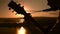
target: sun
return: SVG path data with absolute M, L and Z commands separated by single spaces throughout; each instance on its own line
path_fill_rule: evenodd
M 17 14 L 18 17 L 23 17 L 25 16 L 21 14 Z

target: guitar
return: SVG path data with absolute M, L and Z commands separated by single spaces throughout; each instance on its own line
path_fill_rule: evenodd
M 32 29 L 30 25 L 34 24 L 36 26 L 40 27 L 40 26 L 32 17 L 30 13 L 26 13 L 26 12 L 23 7 L 19 6 L 22 4 L 17 4 L 13 1 L 12 1 L 8 4 L 9 10 L 12 9 L 15 11 L 16 11 L 17 14 L 21 14 L 24 15 L 24 20 L 27 22 L 23 23 L 23 26 L 28 26 L 28 27 L 31 31 Z M 41 29 L 42 29 L 42 28 L 41 27 Z
M 17 4 L 13 1 L 11 1 L 8 5 L 10 11 L 11 7 L 14 11 L 16 11 L 17 14 L 21 14 L 24 15 L 25 23 L 23 23 L 23 26 L 29 26 L 27 27 L 31 30 L 33 29 L 30 27 L 33 27 L 29 25 L 34 25 L 38 27 L 40 29 L 46 34 L 48 33 L 48 32 L 51 28 L 45 31 L 39 23 L 36 22 L 38 21 L 35 21 L 32 17 L 30 13 L 25 13 L 27 12 L 23 9 L 25 8 L 20 5 L 22 4 Z

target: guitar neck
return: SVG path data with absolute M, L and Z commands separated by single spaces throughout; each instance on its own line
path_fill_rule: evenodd
M 26 23 L 33 24 L 36 26 L 40 27 L 40 24 L 38 23 L 37 22 L 34 18 L 33 20 L 33 16 L 32 18 L 31 14 L 27 14 L 23 16 L 25 17 L 24 18 L 26 22 Z

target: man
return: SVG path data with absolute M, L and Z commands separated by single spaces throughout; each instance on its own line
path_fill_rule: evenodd
M 59 5 L 60 1 L 60 0 L 47 0 L 48 2 L 48 4 L 51 8 L 43 10 L 44 11 L 55 11 L 59 9 L 60 11 L 60 3 Z

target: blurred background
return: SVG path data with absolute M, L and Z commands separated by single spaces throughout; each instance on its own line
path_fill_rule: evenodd
M 50 6 L 47 5 L 48 2 L 47 2 L 47 0 L 12 0 L 18 4 L 21 3 L 22 6 L 24 6 L 24 9 L 25 9 L 27 13 L 31 13 L 33 19 L 35 19 L 42 26 L 42 28 L 47 29 L 48 28 L 48 26 L 53 25 L 56 26 L 51 32 L 49 32 L 49 34 L 56 34 L 59 33 L 60 29 L 58 28 L 58 26 L 54 25 L 55 23 L 58 23 L 58 21 L 59 19 L 58 18 L 59 17 L 59 12 L 60 12 L 60 10 L 56 10 L 56 11 L 48 11 L 48 12 L 44 12 L 44 11 L 42 11 L 42 10 L 50 8 Z M 9 26 L 15 26 L 15 24 L 21 23 L 24 22 L 24 19 L 23 18 L 24 18 L 24 15 L 19 14 L 15 15 L 16 14 L 16 12 L 14 12 L 12 13 L 13 9 L 9 10 L 8 4 L 11 0 L 0 0 L 0 34 L 22 34 L 20 33 L 20 30 L 24 31 L 25 30 L 26 32 L 24 34 L 26 33 L 26 34 L 44 34 L 44 32 L 42 32 L 42 30 L 33 25 L 30 28 L 32 28 L 32 30 L 29 30 L 29 28 L 28 27 L 26 27 L 25 28 L 21 26 L 21 27 L 9 27 Z M 5 26 L 8 26 L 8 27 L 1 27 L 1 26 L 4 26 L 5 25 Z M 9 25 L 9 24 L 11 24 Z M 22 33 L 23 34 L 23 33 Z

